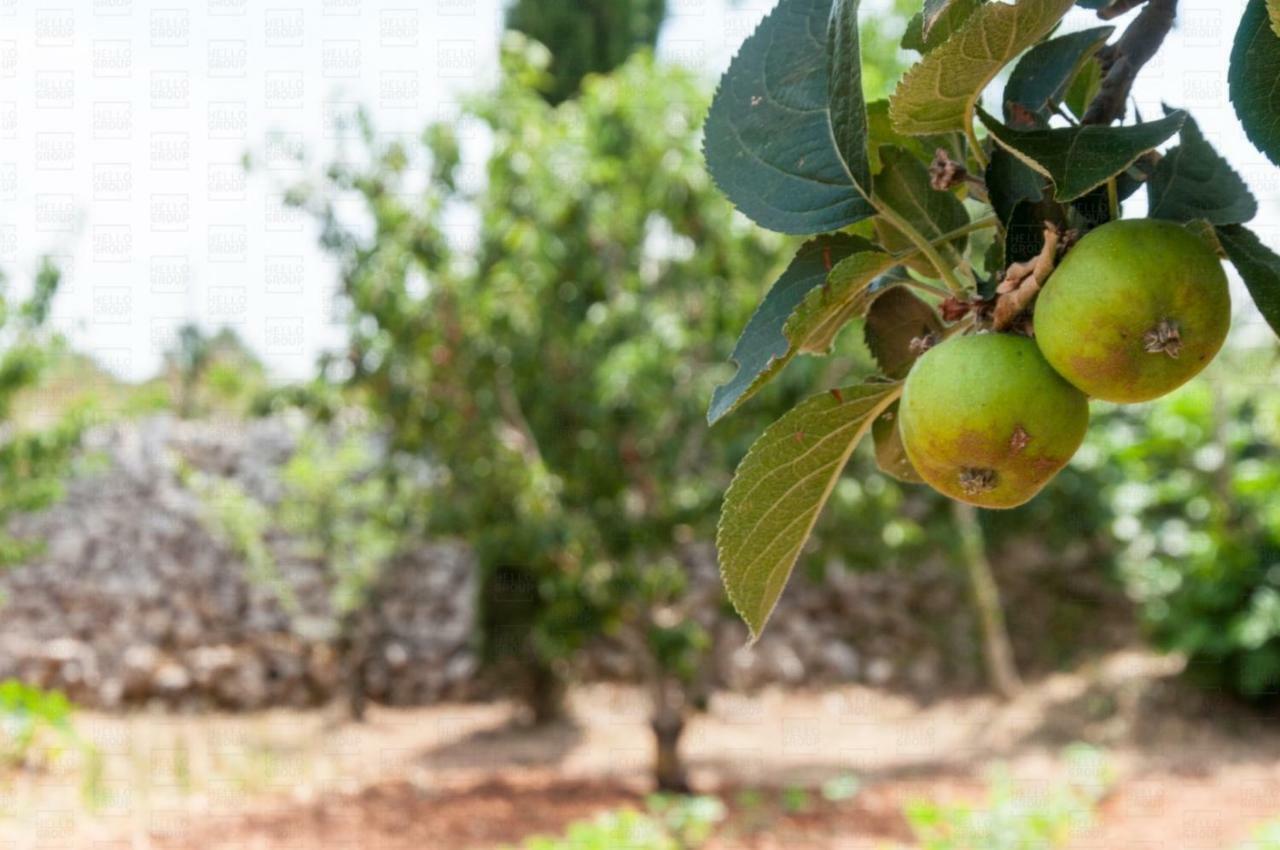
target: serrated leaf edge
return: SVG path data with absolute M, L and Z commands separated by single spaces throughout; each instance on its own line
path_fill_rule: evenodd
M 822 354 L 830 351 L 830 345 L 825 351 L 810 349 L 792 336 L 796 329 L 794 324 L 798 315 L 811 306 L 811 301 L 829 297 L 831 276 L 847 261 L 864 254 L 882 254 L 887 265 L 875 274 L 881 274 L 901 262 L 902 256 L 872 248 L 854 253 L 836 263 L 828 273 L 826 282 L 813 288 L 794 308 L 783 324 L 782 333 L 789 345 L 784 355 L 772 357 L 756 377 L 733 403 L 712 419 L 710 407 L 708 411 L 708 424 L 712 425 L 734 412 L 770 381 L 788 364 L 801 354 Z M 856 307 L 858 299 L 875 280 L 874 274 L 862 286 L 851 289 L 841 301 L 843 307 Z M 841 313 L 834 314 L 833 318 L 840 317 L 838 325 L 831 335 L 833 341 L 843 324 L 851 320 L 855 315 Z M 741 369 L 741 364 L 731 356 L 728 361 Z M 827 320 L 817 327 L 825 327 L 831 325 L 831 320 Z M 763 301 L 756 307 L 756 313 L 763 305 Z M 726 384 L 737 376 L 736 371 Z M 806 337 L 815 335 L 811 331 Z
M 1157 172 L 1165 167 L 1176 170 L 1183 154 L 1182 150 L 1186 144 L 1183 134 L 1188 127 L 1194 127 L 1199 135 L 1199 141 L 1207 147 L 1218 159 L 1221 164 L 1245 189 L 1245 194 L 1253 208 L 1252 213 L 1242 221 L 1220 222 L 1209 222 L 1207 218 L 1200 217 L 1212 227 L 1231 224 L 1244 224 L 1256 217 L 1258 210 L 1257 200 L 1248 185 L 1227 159 L 1216 150 L 1200 130 L 1193 117 L 1187 114 L 1179 133 L 1179 144 L 1168 151 L 1157 167 Z M 1159 212 L 1168 194 L 1162 194 L 1153 201 L 1152 197 L 1155 188 L 1154 175 L 1147 180 L 1148 198 L 1148 217 L 1154 217 L 1153 213 Z
M 970 27 L 976 28 L 982 26 L 984 9 L 992 9 L 988 14 L 1010 14 L 1006 12 L 993 11 L 1001 8 L 1017 10 L 1024 2 L 1046 2 L 1046 0 L 1021 0 L 1021 3 L 993 2 L 981 7 L 943 41 L 906 72 L 889 98 L 890 107 L 889 116 L 894 129 L 901 134 L 910 136 L 929 135 L 942 132 L 957 131 L 969 132 L 984 91 L 1023 50 L 996 66 L 973 94 L 966 106 L 961 126 L 931 127 L 926 129 L 906 130 L 901 125 L 899 120 L 905 118 L 898 107 L 900 93 L 912 77 L 923 73 L 927 63 L 940 57 L 951 42 L 964 36 Z M 1045 32 L 1053 30 L 1051 25 Z
M 1049 179 L 1054 184 L 1054 192 L 1053 199 L 1061 203 L 1067 203 L 1085 195 L 1107 181 L 1107 177 L 1090 185 L 1082 191 L 1069 197 L 1060 197 L 1060 188 L 1049 171 L 1034 159 L 999 139 L 995 133 L 990 133 L 990 138 L 1003 149 L 1007 151 L 1036 172 Z M 985 126 L 990 130 L 990 123 L 994 123 L 1004 125 L 979 106 L 977 113 Z M 1145 153 L 1153 147 L 1139 152 L 1126 162 L 1117 172 L 1126 170 Z M 1184 110 L 1175 110 L 1173 114 L 1180 114 L 1181 120 L 1174 133 L 1179 132 L 1187 114 Z
M 759 626 L 753 625 L 752 616 L 743 609 L 739 596 L 731 587 L 721 555 L 721 542 L 728 506 L 741 480 L 740 472 L 759 452 L 764 445 L 769 444 L 776 431 L 792 415 L 805 406 L 828 397 L 836 392 L 850 392 L 870 385 L 863 384 L 813 396 L 798 404 L 768 427 L 753 444 L 739 464 L 725 496 L 721 513 L 717 526 L 717 555 L 721 580 L 732 605 L 747 626 L 750 633 L 749 645 L 753 645 L 759 640 L 785 588 L 786 581 L 767 609 L 759 614 Z M 857 428 L 846 449 L 835 462 L 829 482 L 817 502 L 799 545 L 771 569 L 770 577 L 783 565 L 789 574 L 797 562 L 800 554 L 852 454 L 865 437 L 875 420 L 901 395 L 902 381 L 883 384 L 886 391 L 860 420 L 854 420 L 820 439 L 826 440 L 857 422 Z M 867 400 L 868 395 L 839 401 L 842 406 Z M 816 444 L 806 449 L 806 453 L 816 448 Z M 783 467 L 776 467 L 769 472 L 774 472 Z
M 1239 67 L 1259 36 L 1265 34 L 1268 21 L 1274 37 L 1280 38 L 1280 25 L 1278 19 L 1280 0 L 1255 0 L 1263 4 L 1263 8 L 1265 20 L 1260 24 L 1257 31 L 1248 40 L 1248 47 L 1242 41 L 1246 21 L 1252 10 L 1251 6 L 1247 5 L 1234 39 L 1228 62 L 1228 96 L 1235 114 L 1251 144 L 1271 162 L 1280 167 L 1280 152 L 1267 152 L 1254 138 L 1252 117 L 1246 120 L 1247 112 L 1236 98 L 1239 93 L 1236 82 L 1237 74 L 1244 74 L 1244 69 Z

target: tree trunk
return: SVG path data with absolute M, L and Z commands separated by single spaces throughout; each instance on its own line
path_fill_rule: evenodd
M 653 713 L 651 725 L 655 738 L 654 778 L 658 792 L 678 794 L 688 794 L 691 790 L 682 758 L 679 751 L 679 743 L 685 728 L 684 701 L 682 697 L 673 694 L 674 684 L 667 679 L 655 686 Z
M 195 411 L 195 395 L 198 377 L 180 373 L 179 383 L 178 415 L 180 419 L 190 419 L 194 417 Z
M 547 663 L 531 659 L 524 691 L 524 702 L 533 725 L 540 726 L 547 725 L 564 719 L 566 713 L 565 704 L 566 688 L 560 676 Z
M 370 645 L 364 632 L 364 625 L 358 612 L 352 612 L 343 616 L 339 626 L 339 636 L 336 644 L 342 669 L 341 689 L 348 719 L 359 724 L 365 720 L 368 702 L 365 678 L 365 670 Z
M 954 520 L 959 534 L 962 558 L 970 583 L 981 631 L 984 656 L 989 684 L 1002 698 L 1011 699 L 1022 689 L 1003 612 L 998 589 L 987 554 L 984 534 L 975 508 L 968 504 L 953 502 Z
M 346 696 L 349 719 L 361 724 L 366 718 L 368 699 L 365 683 L 365 661 L 363 652 L 355 652 L 349 659 L 346 681 Z

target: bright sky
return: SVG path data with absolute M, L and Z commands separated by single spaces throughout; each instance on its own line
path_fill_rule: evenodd
M 179 324 L 194 319 L 210 327 L 235 327 L 281 379 L 309 375 L 318 351 L 342 339 L 332 308 L 336 268 L 316 247 L 315 230 L 305 218 L 281 206 L 281 188 L 301 174 L 290 153 L 301 147 L 322 158 L 333 150 L 332 121 L 362 103 L 371 107 L 382 131 L 414 136 L 428 120 L 452 116 L 459 93 L 485 86 L 494 78 L 501 0 L 280 0 L 269 4 L 240 0 L 0 0 L 0 267 L 21 283 L 29 278 L 40 254 L 53 254 L 68 274 L 54 314 L 59 327 L 116 373 L 137 379 L 153 372 Z M 1183 0 L 1178 30 L 1144 73 L 1134 94 L 1144 116 L 1159 115 L 1161 101 L 1191 109 L 1207 135 L 1246 178 L 1263 207 L 1254 227 L 1268 244 L 1280 248 L 1280 172 L 1247 142 L 1227 102 L 1226 61 L 1244 0 Z M 664 57 L 717 75 L 774 0 L 669 0 L 671 15 L 660 49 Z M 1265 339 L 1260 318 L 1248 309 L 1237 320 L 1237 333 L 1246 341 Z M 243 152 L 253 150 L 264 167 L 246 178 L 239 165 Z M 1091 14 L 1077 10 L 1067 20 L 1071 30 L 1098 24 Z

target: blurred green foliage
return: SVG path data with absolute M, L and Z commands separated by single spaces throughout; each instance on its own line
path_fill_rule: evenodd
M 1134 414 L 1115 412 L 1091 443 L 1096 465 L 1109 479 L 1105 497 L 1114 513 L 1113 532 L 1119 543 L 1118 568 L 1157 646 L 1188 654 L 1191 674 L 1204 683 L 1252 698 L 1280 696 L 1280 489 L 1280 398 L 1272 391 L 1277 371 L 1273 352 L 1229 353 L 1212 374 Z
M 1249 840 L 1238 846 L 1236 850 L 1280 850 L 1280 820 L 1265 825 L 1257 830 Z
M 103 794 L 101 753 L 92 744 L 81 736 L 73 724 L 73 706 L 62 692 L 46 690 L 12 679 L 0 680 L 0 767 L 15 769 L 46 766 L 58 759 L 64 751 L 72 751 L 80 757 L 81 794 L 87 804 L 94 806 L 102 802 Z
M 268 391 L 266 373 L 263 365 L 232 329 L 224 328 L 210 335 L 196 324 L 187 323 L 178 329 L 173 343 L 164 355 L 164 372 L 171 389 L 173 409 L 183 418 L 215 414 L 243 415 L 252 409 L 258 397 Z
M 270 507 L 248 493 L 235 480 L 200 474 L 188 469 L 182 471 L 186 482 L 198 493 L 206 508 L 208 526 L 242 561 L 250 582 L 271 590 L 283 609 L 290 615 L 298 614 L 298 604 L 291 587 L 283 578 L 268 542 L 275 518 Z
M 545 46 L 551 55 L 547 76 L 540 90 L 551 104 L 558 104 L 577 94 L 584 78 L 590 74 L 606 74 L 625 62 L 635 51 L 655 49 L 671 5 L 670 0 L 514 0 L 506 13 L 506 26 Z M 907 65 L 904 54 L 898 49 L 909 18 L 920 9 L 918 0 L 885 0 L 868 6 L 861 25 L 861 49 L 866 60 L 862 85 L 869 101 L 888 96 Z M 741 10 L 731 8 L 731 14 L 748 15 L 752 7 Z
M 9 519 L 19 514 L 39 510 L 61 498 L 62 479 L 88 419 L 89 410 L 76 404 L 40 427 L 16 427 L 13 422 L 16 398 L 38 383 L 61 344 L 45 327 L 61 277 L 55 266 L 45 260 L 36 274 L 32 294 L 16 302 L 9 293 L 8 281 L 0 274 L 0 423 L 6 426 L 0 445 L 0 565 L 15 564 L 39 549 L 40 542 L 15 538 L 8 531 Z
M 563 837 L 535 837 L 527 839 L 520 845 L 519 850 L 657 850 L 696 850 L 708 842 L 726 813 L 723 803 L 713 797 L 680 797 L 658 796 L 648 800 L 648 814 L 629 809 L 605 813 L 590 821 L 583 821 L 570 825 Z
M 339 436 L 314 428 L 304 433 L 298 448 L 281 473 L 285 495 L 277 507 L 281 528 L 300 542 L 300 555 L 324 563 L 331 579 L 330 593 L 331 609 L 340 622 L 362 610 L 377 580 L 400 546 L 394 530 L 398 517 L 384 478 L 378 474 L 377 459 L 369 434 L 358 430 Z
M 1064 752 L 1068 775 L 1063 781 L 1041 788 L 1020 787 L 1002 768 L 994 771 L 987 800 L 983 804 L 915 802 L 906 807 L 905 816 L 923 850 L 1045 850 L 1065 846 L 1075 832 L 1091 823 L 1096 806 L 1114 780 L 1103 753 L 1082 745 L 1075 745 Z
M 307 639 L 330 642 L 344 665 L 344 688 L 353 717 L 362 717 L 365 703 L 362 671 L 370 649 L 362 633 L 363 614 L 372 603 L 382 574 L 405 544 L 404 521 L 381 470 L 371 433 L 346 422 L 345 427 L 313 425 L 302 433 L 295 451 L 281 471 L 279 499 L 269 504 L 251 495 L 233 480 L 186 471 L 186 479 L 204 499 L 210 526 L 243 560 L 250 580 L 271 590 L 290 620 L 291 628 Z M 295 558 L 319 566 L 330 597 L 325 612 L 303 611 L 281 568 L 281 557 Z M 287 547 L 282 557 L 273 541 Z
M 0 681 L 0 764 L 15 766 L 27 763 L 37 751 L 47 751 L 57 746 L 63 738 L 73 738 L 71 722 L 72 706 L 61 692 L 48 691 L 11 679 Z M 47 740 L 51 733 L 56 740 Z

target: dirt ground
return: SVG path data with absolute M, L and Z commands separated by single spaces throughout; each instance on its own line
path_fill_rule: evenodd
M 572 722 L 537 731 L 514 726 L 508 705 L 446 705 L 414 710 L 377 710 L 363 726 L 337 725 L 320 713 L 273 712 L 253 717 L 84 717 L 80 725 L 104 752 L 99 805 L 89 812 L 68 775 L 28 775 L 4 788 L 0 848 L 142 850 L 487 850 L 535 833 L 559 833 L 569 822 L 624 805 L 643 807 L 649 747 L 645 699 L 629 687 L 591 686 L 573 693 Z M 724 798 L 731 815 L 711 850 L 867 850 L 914 846 L 901 807 L 911 799 L 979 799 L 991 765 L 1003 764 L 1028 788 L 1061 774 L 1061 747 L 1080 740 L 1104 747 L 1117 778 L 1095 825 L 1077 836 L 1072 850 L 1175 847 L 1179 850 L 1233 850 L 1263 822 L 1280 816 L 1280 721 L 1192 691 L 1172 678 L 1177 665 L 1139 653 L 1120 653 L 1086 669 L 1035 682 L 1012 704 L 971 696 L 924 705 L 868 688 L 719 696 L 688 731 L 685 746 L 695 788 Z M 813 791 L 830 778 L 856 776 L 862 790 L 849 800 L 829 803 Z M 787 789 L 810 789 L 799 805 Z

